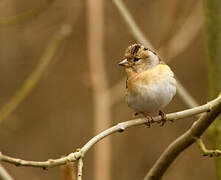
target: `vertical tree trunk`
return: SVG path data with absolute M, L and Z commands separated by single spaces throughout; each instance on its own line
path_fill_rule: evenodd
M 204 0 L 205 23 L 206 37 L 206 41 L 208 60 L 208 67 L 209 93 L 209 97 L 210 99 L 216 96 L 221 90 L 221 0 Z M 215 122 L 211 125 L 210 131 L 212 143 L 215 149 L 216 148 L 221 149 L 221 116 L 219 116 Z M 216 167 L 217 173 L 217 180 L 221 180 L 221 157 L 216 157 L 215 160 Z
M 105 13 L 104 6 L 104 0 L 87 0 L 87 6 L 88 30 L 87 28 L 88 36 L 88 56 L 90 72 L 90 76 L 92 84 L 93 92 L 93 118 L 95 123 L 94 128 L 94 133 L 95 135 L 106 129 L 111 126 L 111 98 L 110 93 L 106 90 L 108 90 L 108 78 L 105 67 L 104 41 L 105 28 L 104 25 L 104 11 Z M 94 152 L 94 178 L 89 179 L 102 180 L 111 180 L 111 137 L 109 137 L 104 140 L 96 145 Z

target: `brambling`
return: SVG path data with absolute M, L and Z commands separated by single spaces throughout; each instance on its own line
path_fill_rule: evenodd
M 129 107 L 135 110 L 136 114 L 142 114 L 149 119 L 148 122 L 148 127 L 153 121 L 152 117 L 148 114 L 155 112 L 159 112 L 162 117 L 162 125 L 166 122 L 166 117 L 162 110 L 165 106 L 169 104 L 173 97 L 176 93 L 176 81 L 173 73 L 169 66 L 164 63 L 156 53 L 140 44 L 135 44 L 128 47 L 125 52 L 125 59 L 118 64 L 125 67 L 126 72 L 127 76 L 126 85 L 126 101 Z

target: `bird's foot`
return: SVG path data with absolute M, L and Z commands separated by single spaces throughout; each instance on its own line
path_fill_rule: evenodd
M 161 117 L 162 119 L 158 122 L 162 124 L 159 126 L 164 126 L 165 122 L 166 124 L 167 119 L 166 114 L 162 111 L 160 109 L 159 114 Z
M 154 120 L 152 116 L 143 114 L 144 116 L 147 120 L 147 122 L 145 124 L 149 129 L 151 125 L 152 124 L 154 123 Z

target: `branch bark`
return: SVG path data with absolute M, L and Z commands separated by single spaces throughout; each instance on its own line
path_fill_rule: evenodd
M 14 180 L 5 169 L 0 163 L 0 180 Z
M 209 97 L 212 98 L 216 96 L 221 90 L 221 60 L 220 62 L 221 56 L 221 50 L 220 52 L 221 46 L 221 1 L 219 0 L 204 0 L 205 27 L 206 33 L 207 58 L 208 60 L 208 76 L 209 84 L 208 82 L 209 88 Z M 210 131 L 211 139 L 213 146 L 214 150 L 216 148 L 221 149 L 221 117 L 218 117 L 216 121 L 211 125 Z M 217 180 L 221 180 L 221 158 L 217 157 L 219 158 L 215 158 L 216 171 L 217 175 Z
M 156 180 L 160 179 L 165 172 L 178 155 L 195 142 L 197 138 L 201 138 L 200 137 L 203 133 L 221 112 L 221 102 L 220 102 L 211 107 L 211 111 L 202 115 L 201 116 L 198 120 L 194 122 L 190 129 L 185 132 L 184 134 L 179 137 L 167 147 L 167 148 L 162 154 L 147 174 L 144 179 L 145 180 Z M 220 100 L 221 96 L 219 96 Z
M 11 157 L 6 155 L 0 154 L 0 160 L 6 162 L 13 164 L 17 166 L 26 166 L 42 168 L 44 169 L 62 165 L 71 162 L 78 160 L 84 157 L 88 150 L 90 150 L 96 143 L 100 141 L 106 137 L 111 135 L 117 132 L 122 132 L 129 128 L 143 125 L 148 122 L 148 118 L 138 118 L 140 119 L 135 119 L 128 121 L 120 123 L 102 132 L 96 136 L 86 143 L 83 147 L 68 155 L 64 157 L 56 159 L 50 159 L 46 161 L 29 161 Z M 196 136 L 196 137 L 200 136 L 213 120 L 212 118 L 216 116 L 221 112 L 221 95 L 215 99 L 211 101 L 204 105 L 178 112 L 172 113 L 166 115 L 168 121 L 174 121 L 202 113 L 207 111 L 202 118 L 194 124 L 190 130 L 184 134 L 188 134 L 192 135 L 190 136 L 184 135 L 180 138 L 182 141 L 177 140 L 173 145 L 169 146 L 166 154 L 176 151 L 175 155 L 171 155 L 174 159 L 176 155 L 178 155 L 186 144 L 190 145 L 190 141 L 192 143 L 196 140 L 192 137 Z M 161 121 L 161 116 L 153 117 L 154 122 L 157 123 Z M 178 144 L 178 149 L 176 150 L 175 148 Z M 180 143 L 184 140 L 184 144 Z M 169 158 L 170 164 L 172 162 Z M 160 172 L 162 176 L 162 169 Z M 185 139 L 184 136 L 188 136 Z M 166 156 L 167 159 L 170 156 Z M 171 147 L 172 149 L 174 151 L 171 151 Z M 185 146 L 184 150 L 187 147 Z M 166 163 L 168 164 L 168 160 Z M 165 165 L 164 168 L 165 171 Z
M 221 154 L 221 150 L 215 149 L 217 150 L 208 150 L 203 142 L 201 138 L 196 138 L 196 142 L 200 150 L 202 151 L 203 155 L 203 156 L 207 156 L 211 157 L 216 156 L 220 156 Z
M 82 174 L 83 166 L 83 160 L 81 157 L 78 161 L 77 170 L 78 168 L 77 176 L 77 180 L 82 180 L 82 178 L 83 172 Z

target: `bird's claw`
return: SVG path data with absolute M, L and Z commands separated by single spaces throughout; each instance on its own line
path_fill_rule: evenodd
M 160 109 L 159 114 L 161 117 L 162 118 L 161 121 L 158 122 L 162 124 L 159 126 L 164 126 L 165 122 L 166 124 L 167 119 L 166 114 L 162 111 Z
M 147 120 L 148 121 L 144 124 L 149 128 L 150 128 L 151 124 L 155 122 L 154 121 L 152 117 L 153 116 L 145 115 L 144 115 Z

